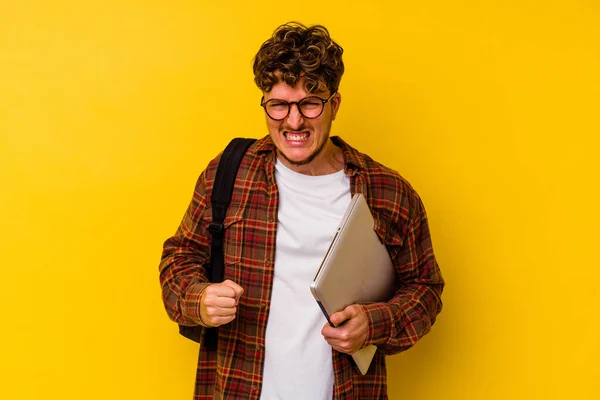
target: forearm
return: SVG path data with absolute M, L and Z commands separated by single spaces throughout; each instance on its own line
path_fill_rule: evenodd
M 192 326 L 203 325 L 200 316 L 200 299 L 205 288 L 209 285 L 203 265 L 207 261 L 190 249 L 173 245 L 176 239 L 172 238 L 166 241 L 160 268 L 160 281 L 162 289 L 162 296 L 166 311 L 170 319 L 182 325 Z
M 209 241 L 209 233 L 203 217 L 206 209 L 205 180 L 205 173 L 202 173 L 196 185 L 194 195 L 174 236 L 165 241 L 161 261 L 159 267 L 163 301 L 168 315 L 171 319 L 179 324 L 188 326 L 203 325 L 200 316 L 200 302 L 202 293 L 209 284 L 205 267 L 210 262 Z
M 391 301 L 384 303 L 376 303 L 360 305 L 367 316 L 369 326 L 366 344 L 375 344 L 382 353 L 392 355 L 406 350 L 413 346 L 424 335 L 429 332 L 442 308 L 441 295 L 443 283 L 430 285 L 414 284 L 403 286 Z

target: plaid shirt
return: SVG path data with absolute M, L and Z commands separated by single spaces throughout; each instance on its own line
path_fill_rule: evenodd
M 385 355 L 398 353 L 411 347 L 430 329 L 442 307 L 440 298 L 444 284 L 432 248 L 425 210 L 418 195 L 402 177 L 351 147 L 338 137 L 331 137 L 332 141 L 342 149 L 345 162 L 345 173 L 350 177 L 351 193 L 364 193 L 375 219 L 375 230 L 387 247 L 395 265 L 400 284 L 395 297 L 388 302 L 361 305 L 369 324 L 366 345 L 375 344 L 378 349 L 367 374 L 362 376 L 349 355 L 333 351 L 334 385 L 334 399 L 387 399 Z M 270 299 L 273 280 L 279 196 L 275 178 L 275 147 L 268 136 L 252 144 L 240 166 L 235 187 L 225 221 L 226 232 L 224 239 L 225 276 L 244 288 L 235 320 L 219 328 L 218 352 L 200 346 L 194 399 L 259 399 L 261 391 L 266 327 L 270 306 Z M 164 303 L 169 317 L 177 323 L 190 326 L 201 325 L 199 303 L 203 291 L 209 283 L 203 267 L 210 261 L 210 237 L 208 226 L 212 219 L 210 195 L 219 161 L 218 157 L 209 163 L 197 182 L 192 200 L 175 235 L 165 242 L 159 270 Z

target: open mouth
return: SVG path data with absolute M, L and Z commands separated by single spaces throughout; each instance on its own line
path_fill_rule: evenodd
M 310 132 L 303 131 L 305 132 L 283 132 L 284 136 L 288 141 L 293 142 L 305 142 L 310 136 Z

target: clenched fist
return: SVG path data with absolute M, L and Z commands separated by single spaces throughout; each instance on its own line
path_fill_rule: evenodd
M 243 288 L 230 280 L 226 280 L 223 282 L 210 285 L 206 288 L 200 299 L 200 316 L 204 324 L 210 327 L 216 327 L 230 322 L 235 318 L 239 299 L 243 292 Z

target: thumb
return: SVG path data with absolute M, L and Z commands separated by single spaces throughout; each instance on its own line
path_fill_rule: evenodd
M 337 326 L 336 327 L 345 321 L 350 318 L 350 313 L 348 312 L 348 308 L 338 312 L 330 316 L 330 319 L 333 324 Z

